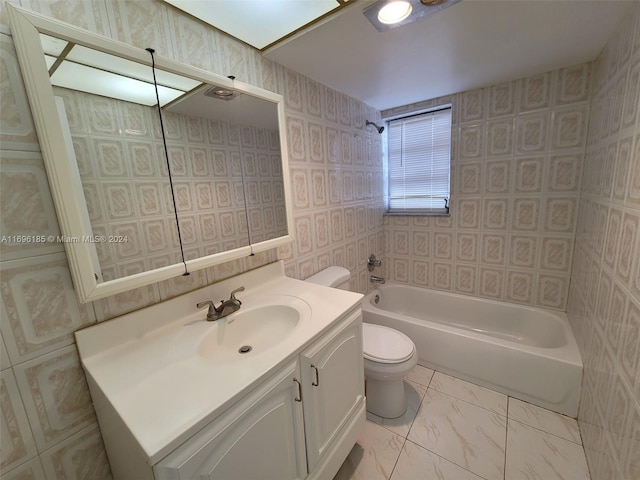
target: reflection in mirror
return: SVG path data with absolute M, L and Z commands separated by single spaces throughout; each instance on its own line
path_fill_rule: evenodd
M 107 38 L 8 4 L 7 9 L 62 233 L 76 290 L 81 303 L 101 298 L 184 274 L 168 175 L 176 182 L 175 198 L 189 272 L 242 257 L 290 242 L 291 211 L 286 146 L 278 134 L 284 129 L 284 107 L 280 95 L 158 56 L 155 62 L 170 168 L 166 164 L 149 52 Z M 237 92 L 229 101 L 217 99 L 212 91 L 219 88 Z
M 287 227 L 277 106 L 273 103 L 229 89 L 207 85 L 203 85 L 163 107 L 165 122 L 170 118 L 174 136 L 188 139 L 191 171 L 171 169 L 174 182 L 184 182 L 184 186 L 192 193 L 184 196 L 188 203 L 178 209 L 186 252 L 194 242 L 202 255 L 240 246 L 245 239 L 253 244 L 287 235 Z M 206 230 L 218 235 L 192 242 L 185 238 L 187 234 L 182 226 L 190 212 L 189 205 L 194 205 L 198 212 L 204 212 L 213 201 L 214 210 L 208 218 L 214 228 L 205 228 L 202 222 L 191 221 L 192 225 L 200 224 L 202 235 Z
M 152 68 L 47 35 L 40 34 L 55 97 L 62 99 L 76 163 L 88 211 L 91 232 L 95 238 L 112 240 L 95 242 L 99 264 L 98 281 L 109 281 L 181 262 L 181 257 L 167 167 L 156 103 Z M 158 93 L 163 104 L 185 94 L 186 89 L 197 87 L 198 82 L 158 71 Z M 177 157 L 178 168 L 184 168 L 184 159 Z

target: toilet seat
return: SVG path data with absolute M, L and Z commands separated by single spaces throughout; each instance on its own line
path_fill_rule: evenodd
M 363 323 L 363 350 L 364 358 L 375 362 L 389 364 L 401 363 L 411 358 L 414 353 L 415 346 L 410 338 L 401 332 L 391 328 L 374 324 Z

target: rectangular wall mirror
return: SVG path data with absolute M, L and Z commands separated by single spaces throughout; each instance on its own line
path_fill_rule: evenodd
M 291 241 L 292 222 L 282 96 L 232 79 L 163 58 L 161 52 L 151 53 L 8 4 L 12 31 L 63 237 L 53 241 L 63 241 L 79 301 L 87 302 L 270 249 Z

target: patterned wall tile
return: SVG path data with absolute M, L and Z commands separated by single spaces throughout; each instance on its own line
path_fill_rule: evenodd
M 509 208 L 509 199 L 505 198 L 485 198 L 483 202 L 482 223 L 483 230 L 505 230 L 507 227 Z
M 522 268 L 534 268 L 536 264 L 538 245 L 538 238 L 534 236 L 511 235 L 510 240 L 509 250 L 510 254 L 510 258 L 509 265 Z
M 575 256 L 568 299 L 567 312 L 583 357 L 585 381 L 582 394 L 579 422 L 592 478 L 598 480 L 613 478 L 633 478 L 638 475 L 638 412 L 634 401 L 640 393 L 637 387 L 640 371 L 638 367 L 638 325 L 639 311 L 633 277 L 638 254 L 638 201 L 632 201 L 639 148 L 633 145 L 640 136 L 638 132 L 638 55 L 640 44 L 632 41 L 632 31 L 636 38 L 640 28 L 640 8 L 635 6 L 592 66 L 592 90 L 582 183 L 580 187 L 580 213 L 576 221 Z M 574 69 L 564 80 L 566 89 L 564 96 L 579 95 L 582 87 L 579 81 L 569 78 L 578 71 Z M 566 127 L 567 138 L 571 138 L 577 130 L 569 116 Z M 541 275 L 541 281 L 547 282 L 549 294 L 554 283 Z M 559 85 L 559 99 L 564 87 Z M 558 210 L 558 219 L 565 216 Z M 581 120 L 575 115 L 576 125 Z M 576 208 L 565 205 L 564 209 Z
M 514 200 L 512 214 L 512 226 L 513 230 L 537 232 L 540 222 L 540 213 L 541 207 L 539 198 L 516 198 Z
M 549 72 L 538 75 L 528 77 L 520 81 L 520 90 L 521 94 L 520 107 L 520 111 L 538 110 L 549 107 L 551 102 L 551 81 L 552 73 Z
M 0 34 L 0 93 L 0 109 L 3 113 L 0 117 L 0 140 L 3 149 L 9 150 L 34 151 L 39 151 L 39 145 L 25 91 L 13 43 L 8 35 Z
M 502 270 L 481 267 L 479 271 L 479 280 L 478 295 L 485 297 L 496 299 L 502 299 L 504 288 L 504 271 Z
M 456 260 L 467 262 L 478 262 L 478 234 L 457 232 L 456 235 L 456 245 L 455 243 Z
M 3 478 L 7 480 L 46 480 L 45 474 L 39 457 L 37 457 L 24 464 L 8 472 L 3 472 Z
M 481 240 L 481 253 L 480 260 L 482 264 L 497 265 L 504 265 L 506 260 L 507 245 L 506 236 L 501 234 L 491 234 L 483 233 Z
M 487 161 L 485 168 L 486 172 L 485 177 L 485 192 L 493 194 L 504 193 L 509 193 L 511 189 L 511 180 L 512 162 L 507 160 L 500 160 L 498 161 Z
M 547 232 L 555 232 L 572 233 L 574 229 L 575 220 L 577 205 L 577 199 L 574 197 L 552 197 L 545 200 L 545 222 L 544 227 Z
M 460 121 L 462 123 L 481 120 L 485 118 L 485 89 L 479 89 L 461 93 L 461 100 Z
M 3 275 L 0 284 L 0 293 L 2 301 L 2 332 L 13 364 L 29 359 L 41 354 L 73 343 L 73 331 L 96 321 L 91 307 L 79 304 L 75 296 L 66 260 L 64 254 L 52 254 L 20 260 L 2 262 Z
M 62 478 L 76 480 L 80 480 L 89 478 L 97 480 L 112 478 L 102 438 L 97 424 L 93 424 L 57 444 L 42 454 L 42 462 L 48 478 Z
M 583 157 L 581 154 L 569 154 L 567 155 L 551 155 L 549 162 L 549 167 L 547 175 L 547 190 L 550 192 L 565 192 L 570 193 L 577 192 L 580 179 Z
M 525 154 L 535 152 L 543 152 L 547 147 L 547 141 L 549 125 L 549 113 L 543 113 L 523 114 L 518 116 L 516 120 L 516 153 Z
M 2 258 L 6 260 L 63 251 L 64 246 L 51 239 L 59 237 L 60 233 L 42 159 L 38 152 L 12 152 L 1 150 L 0 155 L 0 202 L 2 206 L 2 220 L 0 227 Z
M 568 288 L 569 282 L 567 277 L 554 276 L 541 274 L 539 277 L 537 289 L 538 295 L 538 303 L 540 306 L 557 309 L 563 309 L 565 306 L 566 292 Z
M 514 121 L 510 119 L 489 122 L 487 126 L 486 156 L 508 155 L 513 153 L 514 145 L 513 137 L 514 125 Z
M 590 64 L 580 64 L 574 66 L 562 69 L 558 73 L 557 79 L 558 83 L 556 94 L 556 104 L 568 104 L 589 100 Z
M 482 125 L 471 125 L 471 126 L 460 127 L 460 145 L 459 143 L 460 158 L 463 159 L 477 158 L 482 156 L 484 149 L 484 129 Z
M 0 443 L 2 447 L 0 457 L 0 467 L 4 473 L 26 462 L 31 458 L 37 455 L 37 451 L 15 378 L 11 369 L 3 370 L 0 379 L 0 404 L 2 408 L 2 413 L 1 427 L 3 434 L 0 438 Z
M 520 158 L 516 160 L 515 169 L 515 176 L 516 180 L 515 185 L 515 191 L 519 193 L 540 193 L 542 189 L 544 171 L 545 159 L 544 157 L 529 157 L 525 158 Z
M 79 362 L 75 346 L 69 346 L 22 363 L 14 368 L 19 388 L 25 403 L 25 407 L 38 449 L 42 451 L 54 445 L 70 435 L 96 422 L 95 416 L 84 374 Z
M 588 124 L 588 108 L 586 104 L 583 106 L 554 111 L 552 115 L 552 148 L 556 149 L 571 148 L 575 148 L 583 146 L 586 140 L 586 131 Z
M 573 248 L 573 240 L 570 238 L 562 238 L 544 237 L 542 240 L 540 268 L 544 270 L 558 270 L 563 272 L 567 272 L 571 263 L 571 255 Z
M 489 117 L 496 117 L 506 115 L 511 115 L 517 112 L 518 106 L 517 100 L 518 98 L 518 90 L 519 84 L 516 82 L 508 82 L 489 87 Z
M 447 263 L 433 262 L 433 271 L 432 286 L 437 289 L 450 291 L 452 288 L 452 265 Z
M 458 193 L 461 195 L 467 195 L 480 194 L 482 187 L 482 162 L 465 162 L 459 164 L 459 175 L 458 173 L 459 180 Z
M 476 286 L 477 267 L 472 265 L 455 265 L 455 291 L 470 295 L 476 294 L 477 284 Z
M 534 295 L 534 273 L 515 271 L 507 271 L 506 280 L 507 289 L 505 293 L 505 300 L 512 302 L 529 304 L 532 302 Z

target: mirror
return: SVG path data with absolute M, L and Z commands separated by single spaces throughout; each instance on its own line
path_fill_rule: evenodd
M 153 60 L 150 53 L 8 4 L 8 9 L 16 48 L 40 142 L 60 226 L 69 264 L 79 301 L 91 301 L 262 251 L 290 242 L 292 222 L 282 96 L 265 90 L 157 56 Z

